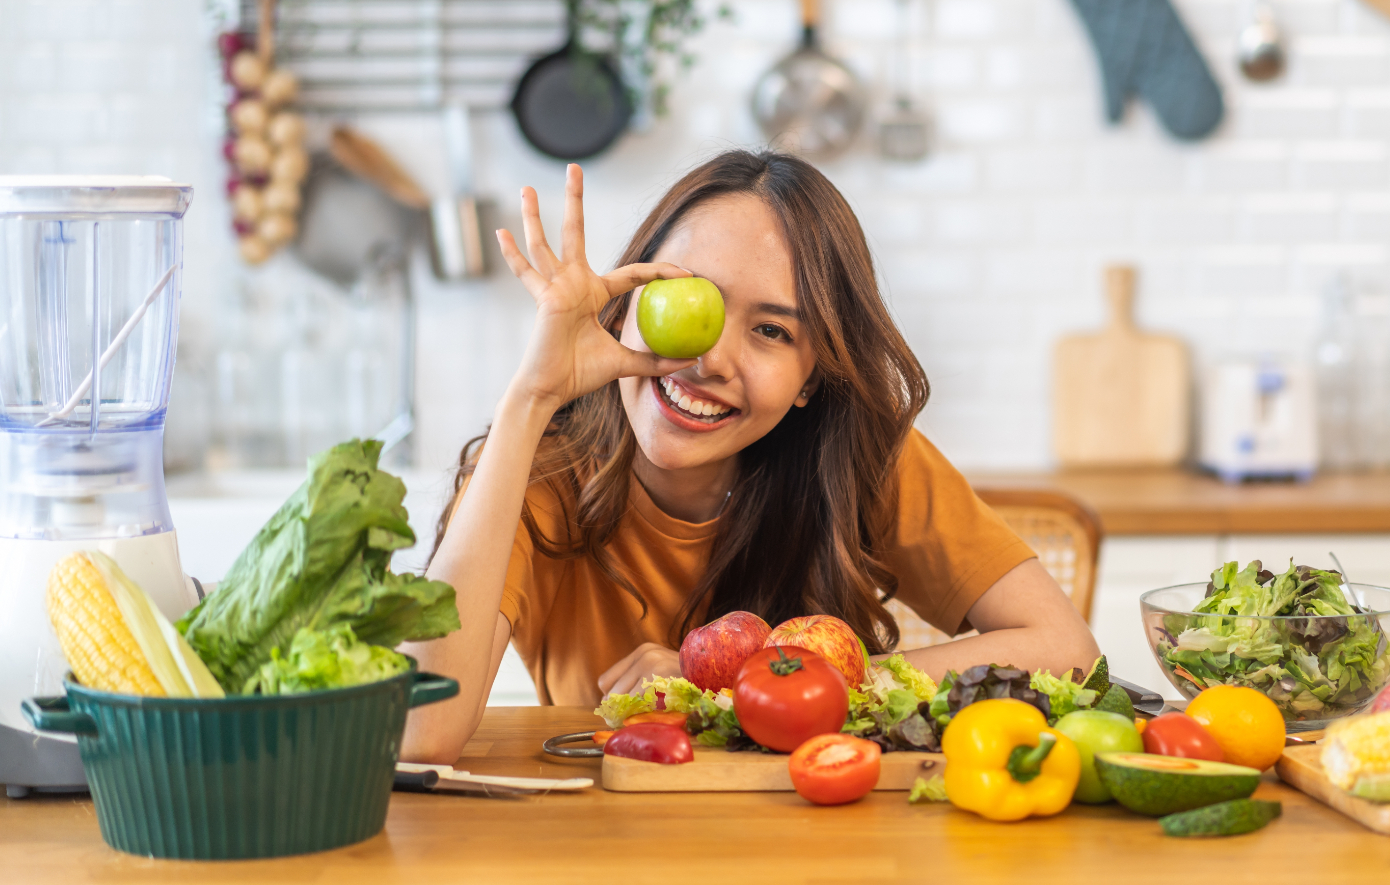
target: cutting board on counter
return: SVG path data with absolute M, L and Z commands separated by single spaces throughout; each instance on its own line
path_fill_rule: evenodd
M 1057 341 L 1054 357 L 1054 447 L 1057 458 L 1065 467 L 1155 467 L 1176 465 L 1184 458 L 1189 440 L 1191 380 L 1187 349 L 1182 341 L 1172 336 L 1144 333 L 1135 326 L 1133 316 L 1135 273 L 1132 267 L 1116 266 L 1105 269 L 1105 288 L 1110 307 L 1109 323 L 1100 333 L 1066 336 Z
M 1390 803 L 1376 803 L 1350 795 L 1330 782 L 1323 770 L 1320 759 L 1321 747 L 1315 744 L 1287 747 L 1276 765 L 1276 771 L 1284 782 L 1325 804 L 1378 833 L 1390 835 Z
M 685 764 L 667 765 L 604 755 L 602 767 L 602 785 L 606 790 L 624 792 L 705 792 L 790 791 L 794 789 L 790 779 L 787 755 L 752 752 L 729 752 L 722 749 L 696 747 L 694 761 Z M 882 755 L 880 778 L 875 790 L 909 790 L 916 779 L 944 772 L 945 760 L 941 754 L 916 752 L 893 752 Z

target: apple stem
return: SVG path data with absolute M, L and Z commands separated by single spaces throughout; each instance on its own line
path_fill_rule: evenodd
M 782 676 L 787 676 L 794 672 L 803 668 L 802 662 L 800 658 L 787 658 L 781 646 L 775 646 L 778 653 L 779 659 L 769 663 L 770 668 L 775 675 Z

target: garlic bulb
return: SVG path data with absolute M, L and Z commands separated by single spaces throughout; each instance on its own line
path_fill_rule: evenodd
M 278 246 L 282 245 L 295 237 L 297 233 L 297 223 L 291 215 L 283 213 L 269 213 L 262 217 L 256 226 L 256 235 L 264 240 L 272 246 Z
M 301 147 L 295 146 L 291 147 L 287 146 L 276 152 L 274 157 L 270 164 L 271 179 L 278 183 L 289 183 L 296 184 L 302 180 L 307 173 L 309 164 L 308 155 Z
M 303 141 L 306 128 L 304 119 L 300 115 L 290 112 L 283 111 L 275 114 L 270 120 L 267 132 L 270 142 L 278 147 L 284 147 L 298 145 Z
M 233 148 L 233 153 L 238 169 L 244 173 L 253 175 L 265 173 L 270 167 L 272 155 L 270 146 L 260 137 L 253 135 L 244 135 L 237 139 Z
M 239 249 L 242 259 L 248 263 L 254 265 L 259 264 L 268 259 L 271 253 L 270 246 L 261 238 L 254 234 L 239 238 Z
M 230 118 L 234 129 L 240 134 L 250 134 L 259 135 L 265 130 L 270 117 L 265 105 L 262 101 L 252 98 L 246 98 L 235 103 L 230 110 Z
M 242 51 L 233 57 L 230 67 L 230 77 L 233 84 L 243 91 L 249 92 L 254 91 L 261 87 L 266 78 L 267 72 L 266 65 L 256 53 L 251 51 Z
M 261 190 L 243 182 L 236 189 L 232 197 L 232 205 L 234 218 L 240 221 L 255 222 L 260 216 L 264 210 L 265 204 Z
M 297 78 L 288 70 L 282 68 L 271 71 L 267 74 L 261 86 L 262 97 L 274 108 L 294 101 L 298 94 L 299 86 Z
M 298 185 L 285 181 L 274 181 L 264 192 L 263 207 L 266 212 L 273 212 L 286 213 L 292 215 L 298 211 L 301 203 L 301 197 Z

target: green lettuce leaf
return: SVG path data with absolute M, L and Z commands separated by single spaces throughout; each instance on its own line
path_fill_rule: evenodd
M 1093 707 L 1097 699 L 1097 693 L 1067 679 L 1060 679 L 1051 675 L 1049 671 L 1042 670 L 1032 674 L 1028 686 L 1048 696 L 1051 710 L 1050 722 L 1078 709 Z
M 911 804 L 931 803 L 948 801 L 943 774 L 937 774 L 929 778 L 916 777 L 907 801 Z
M 916 668 L 902 654 L 893 654 L 887 658 L 874 662 L 871 675 L 885 671 L 892 674 L 898 684 L 893 688 L 905 688 L 911 690 L 919 701 L 931 701 L 937 691 L 937 685 L 926 673 Z
M 386 570 L 392 553 L 415 543 L 402 502 L 406 491 L 401 480 L 377 468 L 381 442 L 352 440 L 311 458 L 308 478 L 239 555 L 218 588 L 178 623 L 178 628 L 221 685 L 229 692 L 241 690 L 278 649 L 285 649 L 300 630 L 323 631 L 343 623 L 364 643 L 392 647 L 402 642 L 438 638 L 459 627 L 454 590 L 447 584 L 411 575 L 392 575 Z
M 338 624 L 326 630 L 300 629 L 290 644 L 288 654 L 282 656 L 278 648 L 272 650 L 271 657 L 247 682 L 243 689 L 244 694 L 282 695 L 345 687 L 384 680 L 410 670 L 410 662 L 406 657 L 392 650 L 360 641 L 347 624 Z
M 654 704 L 647 701 L 643 695 L 621 694 L 610 694 L 604 697 L 599 707 L 595 709 L 594 713 L 604 719 L 610 728 L 618 728 L 622 726 L 623 721 L 629 717 L 640 713 L 651 712 L 655 709 Z

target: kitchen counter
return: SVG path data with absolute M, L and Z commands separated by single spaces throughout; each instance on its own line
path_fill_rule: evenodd
M 1288 534 L 1390 533 L 1390 472 L 1320 474 L 1308 482 L 1253 482 L 1237 485 L 1227 484 L 1211 476 L 1178 469 L 1061 471 L 1053 473 L 971 473 L 968 479 L 978 488 L 1016 488 L 1056 489 L 1075 495 L 1099 514 L 1105 535 Z
M 277 860 L 206 863 L 158 861 L 123 855 L 103 845 L 89 799 L 35 798 L 0 803 L 0 866 L 6 883 L 53 882 L 331 882 L 335 885 L 450 882 L 565 883 L 664 882 L 893 882 L 1062 883 L 1109 881 L 1170 883 L 1181 878 L 1235 882 L 1372 881 L 1390 867 L 1390 838 L 1378 836 L 1267 775 L 1255 797 L 1283 801 L 1284 816 L 1259 833 L 1225 839 L 1180 840 L 1164 837 L 1155 822 L 1112 806 L 1075 806 L 1057 817 L 1014 824 L 994 824 L 945 804 L 908 806 L 904 792 L 881 792 L 842 808 L 814 808 L 792 793 L 624 794 L 592 790 L 503 800 L 394 793 L 384 833 L 362 843 L 334 851 Z M 579 708 L 491 708 L 457 766 L 476 773 L 599 778 L 599 760 L 555 760 L 539 750 L 543 738 L 594 727 L 596 718 Z

